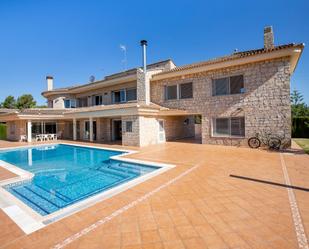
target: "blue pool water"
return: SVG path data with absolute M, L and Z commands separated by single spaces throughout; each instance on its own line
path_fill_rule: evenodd
M 10 184 L 5 186 L 8 191 L 21 200 L 33 209 L 42 215 L 47 215 L 93 195 L 158 169 L 160 167 L 149 166 L 124 162 L 110 159 L 111 156 L 119 155 L 123 152 L 58 144 L 60 145 L 53 145 L 11 150 L 4 151 L 0 152 L 0 159 L 30 172 L 35 175 L 32 179 L 26 182 Z

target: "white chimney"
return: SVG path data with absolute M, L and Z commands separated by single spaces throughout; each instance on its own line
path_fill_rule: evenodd
M 144 81 L 145 99 L 145 104 L 148 105 L 150 104 L 150 86 L 149 79 L 147 79 L 147 68 L 146 53 L 147 41 L 145 40 L 141 40 L 140 44 L 141 44 L 143 51 L 143 67 Z
M 53 77 L 51 76 L 46 76 L 47 85 L 47 89 L 48 91 L 52 91 L 53 89 Z
M 266 49 L 270 49 L 274 48 L 274 37 L 273 30 L 272 26 L 269 26 L 264 28 L 264 48 Z

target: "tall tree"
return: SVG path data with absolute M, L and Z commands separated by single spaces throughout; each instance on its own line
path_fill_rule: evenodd
M 1 105 L 2 108 L 12 109 L 16 108 L 16 101 L 14 97 L 14 96 L 9 95 L 9 96 L 6 97 L 4 101 Z
M 291 94 L 291 104 L 293 105 L 297 105 L 305 103 L 303 102 L 303 98 L 302 94 L 297 90 L 295 88 Z
M 309 107 L 304 103 L 302 94 L 298 91 L 297 90 L 293 90 L 293 91 L 291 94 L 291 107 L 292 117 L 302 117 L 309 116 Z
M 34 107 L 36 106 L 36 102 L 31 94 L 25 94 L 19 97 L 18 98 L 16 103 L 16 107 L 19 109 L 35 108 Z

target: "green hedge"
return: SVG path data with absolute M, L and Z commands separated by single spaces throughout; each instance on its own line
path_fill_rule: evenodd
M 295 138 L 309 138 L 309 117 L 294 117 L 292 121 L 292 137 Z
M 0 139 L 6 139 L 6 125 L 5 124 L 1 124 L 0 122 Z

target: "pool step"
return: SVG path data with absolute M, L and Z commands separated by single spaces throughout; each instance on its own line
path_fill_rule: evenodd
M 50 202 L 59 208 L 65 207 L 71 201 L 67 200 L 67 201 L 61 198 L 56 192 L 53 194 L 47 191 L 46 191 L 39 187 L 33 184 L 29 185 L 26 185 L 24 186 L 26 189 L 31 191 L 35 194 L 44 199 Z
M 104 166 L 100 166 L 96 168 L 96 170 L 101 171 L 101 172 L 112 176 L 113 177 L 117 176 L 118 177 L 123 178 L 127 178 L 132 176 L 133 175 L 137 175 L 133 172 L 127 172 L 119 171 L 119 169 L 115 169 L 110 166 L 112 165 L 102 165 Z
M 38 211 L 42 214 L 44 215 L 57 211 L 59 208 L 57 206 L 50 202 L 42 198 L 31 191 L 21 186 L 13 188 L 11 190 L 20 196 L 30 204 Z
M 140 175 L 141 173 L 141 171 L 140 170 L 129 167 L 127 167 L 124 165 L 120 163 L 113 163 L 115 164 L 111 164 L 109 168 L 119 171 L 121 171 L 127 173 L 136 175 Z

